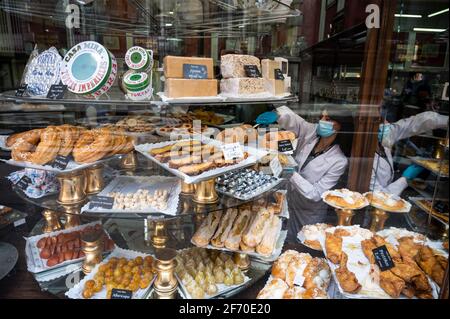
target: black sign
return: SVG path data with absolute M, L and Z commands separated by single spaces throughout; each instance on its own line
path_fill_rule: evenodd
M 282 70 L 278 69 L 275 69 L 274 72 L 274 76 L 276 80 L 283 80 L 285 79 Z
M 16 91 L 15 96 L 18 97 L 23 97 L 23 96 L 27 90 L 28 85 L 26 84 L 24 84 L 20 86 Z
M 375 260 L 379 267 L 381 271 L 385 271 L 395 267 L 395 265 L 386 247 L 387 246 L 382 246 L 373 250 L 373 255 L 374 253 Z
M 108 209 L 112 209 L 112 208 L 114 204 L 114 199 L 113 197 L 101 196 L 93 196 L 90 202 L 90 206 L 89 207 L 90 209 L 99 208 Z
M 57 169 L 62 170 L 66 169 L 67 166 L 70 160 L 70 158 L 65 156 L 59 155 L 55 158 L 55 159 L 52 164 L 52 167 Z
M 208 71 L 206 65 L 185 64 L 183 64 L 183 77 L 186 79 L 207 79 L 208 77 Z
M 29 177 L 25 175 L 15 184 L 16 186 L 17 187 L 23 191 L 25 191 L 32 182 L 32 181 Z
M 281 140 L 283 141 L 278 141 L 278 151 L 283 153 L 286 152 L 290 152 L 294 150 L 293 147 L 292 142 L 289 140 Z
M 133 292 L 129 290 L 119 289 L 114 289 L 114 287 L 111 291 L 111 299 L 132 299 L 132 294 Z
M 60 100 L 58 99 L 63 99 L 66 91 L 67 91 L 67 85 L 52 85 L 49 90 L 48 95 L 47 93 L 47 98 L 51 99 L 55 99 Z
M 258 78 L 262 77 L 261 73 L 257 66 L 255 65 L 244 65 L 244 69 L 247 77 L 254 78 Z

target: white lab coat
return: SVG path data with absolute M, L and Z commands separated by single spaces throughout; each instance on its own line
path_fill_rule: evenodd
M 428 131 L 440 128 L 445 128 L 448 124 L 449 116 L 444 116 L 434 112 L 426 112 L 410 117 L 391 124 L 390 134 L 383 139 L 383 146 L 386 154 L 386 158 L 381 157 L 378 153 L 375 154 L 373 167 L 370 187 L 373 189 L 387 192 L 392 194 L 399 195 L 409 186 L 406 178 L 402 177 L 394 181 L 394 165 L 392 153 L 392 148 L 394 144 L 403 139 L 422 134 Z
M 317 124 L 313 124 L 308 122 L 290 110 L 286 107 L 282 107 L 277 110 L 280 115 L 278 122 L 281 128 L 295 132 L 298 138 L 298 142 L 295 155 L 295 159 L 298 164 L 298 171 L 292 176 L 288 190 L 288 200 L 291 217 L 288 224 L 289 230 L 288 229 L 290 239 L 294 239 L 303 225 L 308 225 L 324 221 L 327 213 L 328 207 L 322 200 L 321 195 L 335 186 L 347 168 L 348 161 L 338 145 L 332 146 L 328 151 L 309 162 L 302 170 L 303 165 L 312 151 L 319 139 L 316 132 L 317 128 Z

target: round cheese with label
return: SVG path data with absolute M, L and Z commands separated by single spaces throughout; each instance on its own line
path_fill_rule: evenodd
M 153 57 L 150 53 L 153 51 L 146 50 L 143 48 L 138 46 L 134 46 L 129 49 L 126 53 L 125 57 L 125 61 L 128 67 L 133 70 L 140 71 L 144 71 L 148 70 L 152 67 L 153 61 Z
M 107 91 L 112 85 L 111 81 L 114 82 L 117 71 L 117 64 L 114 57 L 105 47 L 98 43 L 93 41 L 86 41 L 78 44 L 69 50 L 62 61 L 61 72 L 61 79 L 63 83 L 68 86 L 68 90 L 76 94 L 89 95 L 100 95 Z

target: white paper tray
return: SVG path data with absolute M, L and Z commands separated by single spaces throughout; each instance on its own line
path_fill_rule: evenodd
M 275 248 L 271 256 L 264 256 L 255 252 L 245 252 L 238 250 L 232 250 L 225 248 L 219 248 L 209 244 L 209 245 L 205 247 L 200 247 L 202 248 L 209 249 L 218 250 L 226 252 L 235 252 L 245 254 L 249 256 L 253 257 L 258 260 L 264 262 L 269 263 L 273 262 L 281 255 L 284 244 L 287 236 L 287 231 L 285 230 L 281 230 L 280 228 L 278 238 L 276 243 Z M 191 241 L 191 242 L 195 247 L 195 245 L 196 244 Z
M 399 214 L 403 213 L 407 213 L 411 210 L 412 204 L 407 201 L 401 198 L 400 198 L 406 205 L 405 209 L 401 210 L 394 211 L 390 210 L 386 210 L 385 208 L 378 205 L 373 202 L 369 201 L 369 205 L 375 208 L 382 210 L 386 212 L 395 213 L 399 213 Z M 371 192 L 367 192 L 369 193 L 362 194 L 365 196 Z
M 168 171 L 182 179 L 188 184 L 194 184 L 214 178 L 230 171 L 250 166 L 254 164 L 261 158 L 267 154 L 265 151 L 260 150 L 248 147 L 244 147 L 244 151 L 249 152 L 249 157 L 241 162 L 237 164 L 220 168 L 213 169 L 196 176 L 189 176 L 179 171 L 179 170 L 170 168 L 168 164 L 160 162 L 148 153 L 151 149 L 160 148 L 179 142 L 187 141 L 189 140 L 182 140 L 178 141 L 171 141 L 152 144 L 146 144 L 136 145 L 135 149 L 147 158 L 154 162 Z M 222 144 L 220 142 L 205 138 L 201 141 L 206 144 L 211 144 L 220 148 Z
M 92 163 L 84 164 L 79 164 L 73 161 L 69 162 L 65 170 L 60 170 L 51 166 L 50 164 L 44 165 L 38 165 L 26 162 L 15 161 L 11 159 L 10 160 L 0 159 L 2 161 L 10 165 L 19 167 L 36 169 L 58 173 L 68 173 L 73 172 L 94 166 L 95 165 L 107 162 L 122 155 L 115 155 Z
M 73 270 L 66 266 L 82 261 L 84 257 L 64 262 L 51 267 L 46 266 L 46 261 L 39 257 L 40 252 L 36 245 L 38 241 L 42 238 L 53 236 L 57 236 L 58 234 L 65 233 L 63 234 L 70 233 L 76 231 L 82 230 L 89 226 L 101 225 L 100 221 L 90 223 L 64 230 L 48 233 L 27 238 L 25 238 L 26 242 L 25 249 L 27 264 L 27 268 L 29 272 L 34 273 L 40 273 L 46 271 L 52 271 L 56 269 L 63 275 L 69 273 Z M 63 270 L 64 268 L 67 268 L 67 271 Z M 109 237 L 106 231 L 107 236 Z
M 217 95 L 219 96 L 201 97 L 192 97 L 174 98 L 170 98 L 166 96 L 163 92 L 158 92 L 157 94 L 161 99 L 164 103 L 168 103 L 175 104 L 197 103 L 201 102 L 205 103 L 209 103 L 224 102 L 225 100 L 226 99 L 221 96 Z
M 90 202 L 83 206 L 80 212 L 101 213 L 121 213 L 125 214 L 132 213 L 137 213 L 141 214 L 146 213 L 161 213 L 172 216 L 176 215 L 179 201 L 179 195 L 181 192 L 181 186 L 178 178 L 173 177 L 157 176 L 146 177 L 144 176 L 118 176 L 107 185 L 97 196 L 107 196 L 111 192 L 118 192 L 126 194 L 130 193 L 134 193 L 141 189 L 149 190 L 150 194 L 157 190 L 167 190 L 169 194 L 167 207 L 163 212 L 153 207 L 149 206 L 139 211 L 135 211 L 118 209 L 89 208 Z
M 8 151 L 12 150 L 10 148 L 6 146 L 6 141 L 9 136 L 10 135 L 0 135 L 0 149 L 7 151 Z
M 100 265 L 105 264 L 109 259 L 113 257 L 122 258 L 133 259 L 139 256 L 145 258 L 148 254 L 141 253 L 116 247 L 110 255 L 99 264 L 97 264 L 95 268 L 76 285 L 64 294 L 71 299 L 84 299 L 82 295 L 85 283 L 89 280 L 92 280 L 97 272 Z M 153 282 L 151 282 L 149 286 L 145 289 L 140 289 L 133 294 L 133 299 L 140 299 L 144 298 L 149 290 L 152 286 Z M 92 299 L 106 299 L 106 288 L 103 288 L 103 290 L 92 297 Z

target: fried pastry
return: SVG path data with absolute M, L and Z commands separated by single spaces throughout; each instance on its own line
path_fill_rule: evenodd
M 342 237 L 326 232 L 325 246 L 327 259 L 328 258 L 332 263 L 337 264 L 339 264 L 341 260 L 342 254 L 343 256 L 342 247 L 342 241 L 343 243 Z
M 321 258 L 313 258 L 308 264 L 303 273 L 305 280 L 303 286 L 307 289 L 314 289 L 316 288 L 322 291 L 327 291 L 330 282 L 331 276 L 331 272 L 329 267 L 325 260 Z
M 340 266 L 335 271 L 336 277 L 342 289 L 346 292 L 351 294 L 355 294 L 359 292 L 362 287 L 359 283 L 354 273 L 350 271 L 347 267 L 348 256 L 342 251 L 340 261 Z
M 416 262 L 425 273 L 429 276 L 442 288 L 446 268 L 448 263 L 448 259 L 442 256 L 436 254 L 430 247 L 426 246 L 422 246 L 419 250 L 415 258 Z
M 184 166 L 180 167 L 178 170 L 183 173 L 187 175 L 192 176 L 198 175 L 215 167 L 214 163 L 209 162 L 205 162 L 205 163 L 196 164 Z
M 402 279 L 396 276 L 392 271 L 389 270 L 380 272 L 380 287 L 390 296 L 394 298 L 398 298 L 404 289 L 406 285 L 405 281 Z

